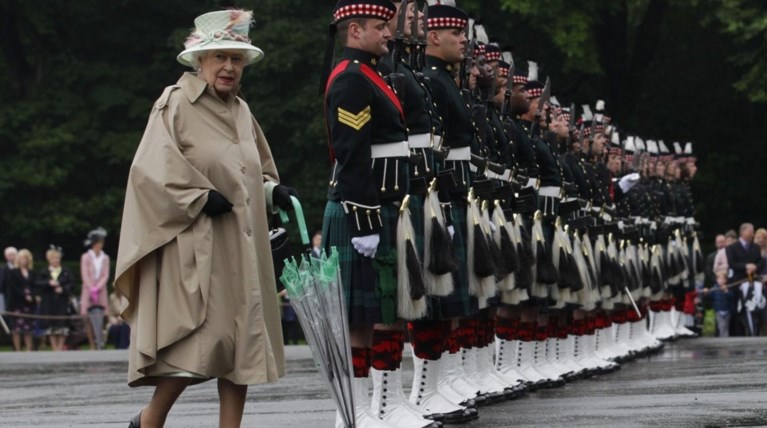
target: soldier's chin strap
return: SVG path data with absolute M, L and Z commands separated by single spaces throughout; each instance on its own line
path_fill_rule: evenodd
M 322 75 L 318 94 L 323 95 L 326 90 L 326 86 L 331 72 L 335 45 L 335 39 L 337 31 L 337 25 L 335 21 L 329 25 L 326 43 L 326 48 L 323 63 Z

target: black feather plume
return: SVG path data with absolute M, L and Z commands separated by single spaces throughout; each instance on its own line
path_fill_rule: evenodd
M 614 282 L 613 272 L 611 262 L 606 252 L 600 252 L 600 274 L 599 283 L 600 287 L 610 285 Z
M 555 284 L 558 280 L 556 270 L 553 265 L 550 257 L 547 256 L 543 241 L 538 240 L 536 243 L 536 279 L 539 283 L 548 285 Z
M 535 254 L 533 250 L 533 244 L 530 235 L 525 227 L 520 227 L 520 235 L 522 247 L 522 251 L 520 251 L 520 260 L 524 264 L 534 265 L 536 263 Z
M 411 239 L 406 239 L 405 246 L 406 244 L 406 265 L 408 272 L 408 277 L 410 288 L 409 292 L 412 300 L 417 300 L 425 295 L 425 287 L 423 278 L 421 265 L 418 259 L 415 247 Z
M 493 261 L 493 256 L 485 235 L 479 224 L 474 224 L 474 243 L 473 247 L 474 255 L 474 272 L 478 277 L 482 278 L 494 275 L 495 271 L 495 267 Z
M 430 247 L 430 254 L 428 266 L 429 270 L 436 275 L 441 275 L 456 271 L 457 267 L 454 254 L 452 250 L 452 244 L 447 231 L 440 223 L 436 217 L 432 217 L 432 229 Z
M 495 275 L 497 280 L 499 281 L 510 273 L 506 267 L 506 263 L 505 263 L 500 245 L 496 243 L 494 239 L 490 236 L 486 236 L 486 240 L 490 248 L 491 253 L 495 270 Z
M 558 286 L 560 289 L 569 288 L 571 284 L 570 283 L 570 267 L 568 264 L 566 251 L 564 247 L 560 247 L 559 252 L 559 264 L 558 275 L 559 279 Z
M 508 273 L 513 273 L 517 271 L 519 264 L 518 254 L 515 246 L 510 237 L 506 227 L 501 226 L 500 238 L 501 248 L 501 253 L 505 268 Z

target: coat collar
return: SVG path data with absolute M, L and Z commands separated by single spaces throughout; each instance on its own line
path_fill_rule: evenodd
M 372 68 L 372 69 L 376 70 L 379 59 L 378 57 L 362 50 L 354 48 L 345 47 L 342 52 L 340 57 L 343 59 L 347 59 L 361 63 L 366 64 Z
M 198 77 L 196 73 L 190 72 L 185 72 L 181 77 L 177 83 L 187 97 L 190 103 L 194 103 L 201 97 L 203 93 L 207 92 L 212 96 L 228 105 L 232 104 L 236 98 L 236 94 L 239 93 L 240 86 L 234 88 L 227 101 L 221 100 L 216 93 L 214 88 Z
M 440 69 L 438 70 L 443 70 L 450 74 L 455 69 L 454 65 L 447 62 L 439 58 L 427 54 L 426 59 L 426 65 L 431 68 L 435 70 Z

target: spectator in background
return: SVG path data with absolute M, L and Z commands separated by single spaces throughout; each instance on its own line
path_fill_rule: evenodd
M 10 270 L 15 269 L 15 262 L 18 252 L 15 247 L 8 247 L 4 249 L 5 263 L 0 264 L 0 312 L 5 312 L 7 308 L 7 282 Z
M 107 343 L 114 345 L 115 349 L 128 349 L 130 342 L 130 326 L 120 315 L 121 300 L 118 291 L 113 291 L 109 296 L 109 305 L 107 331 Z
M 46 253 L 48 266 L 39 271 L 35 280 L 35 285 L 41 297 L 40 314 L 47 316 L 68 316 L 69 301 L 75 282 L 74 276 L 69 269 L 61 265 L 62 252 L 60 248 L 52 246 Z M 50 344 L 53 351 L 59 351 L 64 350 L 64 345 L 69 334 L 69 319 L 42 319 L 41 323 L 45 334 L 49 337 Z
M 760 277 L 760 281 L 764 282 L 764 278 L 767 277 L 767 229 L 763 228 L 759 228 L 756 232 L 754 236 L 754 242 L 759 249 L 761 258 L 765 262 L 762 268 L 756 273 Z
M 715 239 L 715 250 L 710 253 L 706 258 L 705 283 L 706 287 L 712 288 L 717 282 L 716 278 L 715 261 L 718 254 L 725 253 L 726 239 L 724 234 L 718 234 Z M 727 269 L 719 269 L 723 271 Z
M 755 238 L 755 242 L 760 248 L 762 259 L 765 260 L 765 267 L 757 273 L 762 284 L 767 284 L 767 229 L 761 228 L 756 231 Z M 767 306 L 759 312 L 761 313 L 756 317 L 760 326 L 758 330 L 761 336 L 767 336 Z
M 728 272 L 729 269 L 726 251 L 717 252 L 714 262 L 714 272 L 719 272 L 721 271 Z M 734 230 L 730 230 L 725 233 L 725 248 L 737 241 L 737 235 Z
M 33 290 L 34 282 L 33 284 L 34 274 L 32 273 L 33 265 L 33 258 L 31 253 L 28 249 L 23 249 L 18 252 L 16 259 L 17 268 L 10 270 L 8 280 L 9 306 L 10 312 L 27 315 L 34 315 L 36 311 L 36 303 Z M 26 351 L 31 351 L 33 344 L 33 335 L 34 323 L 32 318 L 20 317 L 11 317 L 12 331 L 12 340 L 15 351 L 20 351 L 22 336 Z
M 102 349 L 104 344 L 103 332 L 105 311 L 108 306 L 107 295 L 107 283 L 110 273 L 110 258 L 103 250 L 104 242 L 107 232 L 100 227 L 89 232 L 84 243 L 89 250 L 82 254 L 80 262 L 82 286 L 80 305 L 80 315 L 88 315 L 90 322 L 89 336 L 90 349 Z
M 735 292 L 728 289 L 727 284 L 727 271 L 720 271 L 715 274 L 716 280 L 716 285 L 711 288 L 704 288 L 704 294 L 712 296 L 713 308 L 716 314 L 716 322 L 718 337 L 729 337 L 730 327 L 730 323 L 732 316 L 732 309 L 734 305 L 735 297 Z
M 738 240 L 726 248 L 728 271 L 728 279 L 729 283 L 735 283 L 755 275 L 764 268 L 765 261 L 762 259 L 760 249 L 753 243 L 754 233 L 754 226 L 749 223 L 743 223 L 739 230 L 740 236 Z M 738 308 L 736 312 L 741 315 L 739 323 L 732 323 L 731 335 L 736 336 L 750 334 L 754 331 L 751 311 L 743 311 L 747 302 L 756 296 L 753 285 L 745 282 L 739 293 L 736 293 L 736 304 Z M 761 296 L 761 282 L 758 291 Z
M 321 230 L 316 230 L 312 236 L 311 241 L 312 248 L 311 253 L 312 256 L 318 258 L 321 256 L 321 252 L 322 248 L 321 246 L 322 240 L 322 235 Z

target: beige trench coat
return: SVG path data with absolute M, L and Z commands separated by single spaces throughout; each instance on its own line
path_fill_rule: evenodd
M 153 108 L 147 127 L 132 164 L 128 181 L 117 261 L 115 285 L 124 297 L 122 316 L 132 325 L 128 382 L 130 386 L 154 385 L 158 376 L 185 372 L 208 378 L 225 378 L 237 384 L 255 384 L 275 381 L 284 374 L 284 355 L 278 303 L 268 233 L 267 210 L 271 210 L 271 192 L 279 179 L 266 139 L 245 102 L 241 98 L 230 97 L 229 102 L 223 102 L 207 84 L 191 73 L 185 73 L 176 85 L 167 88 Z M 232 212 L 213 218 L 200 212 L 213 188 L 223 195 L 234 205 Z

